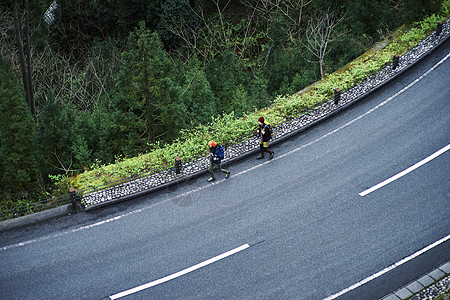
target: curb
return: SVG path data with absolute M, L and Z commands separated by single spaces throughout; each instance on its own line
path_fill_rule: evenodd
M 450 276 L 450 260 L 445 263 L 441 265 L 425 275 L 416 280 L 411 282 L 397 290 L 380 299 L 383 300 L 403 300 L 410 299 L 414 296 L 419 294 L 427 289 L 431 287 L 443 279 Z
M 27 226 L 36 223 L 56 218 L 63 216 L 68 215 L 72 212 L 71 208 L 71 204 L 67 204 L 69 205 L 64 205 L 54 208 L 42 211 L 27 215 L 7 220 L 0 222 L 0 232 L 5 231 L 16 228 Z
M 279 138 L 272 141 L 270 145 L 276 145 L 328 119 L 360 101 L 394 80 L 409 70 L 431 54 L 449 40 L 450 34 L 428 51 L 421 57 L 394 75 L 371 90 L 368 91 L 364 94 L 332 111 L 318 119 Z M 70 214 L 71 212 L 70 204 L 40 212 L 0 222 L 0 232 L 18 227 L 21 227 Z M 191 179 L 201 176 L 207 173 L 206 168 L 187 176 L 168 182 L 150 189 L 118 198 L 85 207 L 84 210 L 88 211 L 128 200 L 152 193 L 184 182 Z M 239 156 L 235 157 L 223 162 L 224 167 L 225 166 L 246 158 L 259 152 L 259 149 L 255 148 Z
M 337 114 L 358 103 L 367 97 L 395 80 L 402 75 L 407 72 L 433 53 L 450 39 L 450 35 L 447 35 L 446 37 L 425 53 L 419 58 L 392 76 L 364 94 L 357 97 L 353 100 L 347 103 L 319 118 L 299 128 L 276 139 L 270 141 L 271 146 L 281 143 L 290 138 L 297 135 L 306 130 L 329 119 Z M 170 181 L 158 186 L 136 193 L 87 206 L 83 209 L 86 211 L 94 210 L 106 206 L 125 201 L 152 193 L 170 187 L 174 186 L 188 180 L 207 174 L 207 169 L 203 169 L 189 175 Z M 223 166 L 226 166 L 246 158 L 259 152 L 259 148 L 255 148 L 236 157 L 231 158 L 223 162 Z

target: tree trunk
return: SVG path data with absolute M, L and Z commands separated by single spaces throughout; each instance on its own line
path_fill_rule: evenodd
M 28 86 L 29 102 L 31 113 L 34 119 L 36 119 L 36 108 L 34 96 L 32 76 L 31 53 L 30 31 L 29 20 L 29 0 L 26 0 L 25 22 L 25 36 L 26 48 L 25 48 L 27 59 L 27 69 L 28 75 L 27 73 L 28 81 L 27 79 Z
M 31 58 L 29 36 L 29 31 L 28 27 L 29 25 L 29 21 L 28 10 L 26 13 L 26 19 L 27 49 L 27 53 L 28 71 L 27 69 L 27 65 L 25 61 L 22 30 L 21 25 L 21 19 L 19 9 L 19 5 L 17 0 L 13 2 L 14 21 L 16 40 L 18 48 L 19 56 L 19 61 L 21 69 L 22 75 L 22 79 L 27 103 L 30 109 L 31 114 L 35 119 L 35 107 L 33 94 L 31 84 Z M 28 0 L 27 2 L 27 11 L 28 9 Z
M 320 67 L 320 72 L 322 80 L 324 78 L 323 63 L 323 57 L 320 57 L 319 61 Z
M 21 28 L 19 12 L 18 4 L 17 0 L 13 2 L 15 32 L 19 55 L 19 60 L 22 73 L 23 85 L 26 92 L 28 89 L 28 83 L 27 85 L 28 78 L 26 75 L 26 68 L 25 64 L 23 47 L 22 40 Z M 30 103 L 28 97 L 28 95 L 26 95 L 26 100 L 28 104 Z

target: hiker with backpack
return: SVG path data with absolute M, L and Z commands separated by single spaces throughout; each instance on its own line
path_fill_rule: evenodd
M 224 157 L 224 148 L 220 145 L 218 144 L 214 141 L 209 141 L 210 157 L 210 163 L 209 168 L 208 170 L 211 176 L 208 180 L 208 182 L 211 182 L 215 180 L 214 173 L 214 169 L 216 168 L 220 171 L 224 173 L 225 173 L 225 179 L 228 179 L 230 175 L 229 171 L 222 168 L 221 163 L 221 162 Z
M 263 116 L 258 119 L 259 126 L 258 135 L 259 133 L 260 143 L 260 153 L 257 157 L 257 159 L 261 159 L 264 158 L 264 152 L 270 153 L 269 154 L 269 159 L 272 159 L 274 155 L 274 151 L 272 151 L 268 149 L 269 145 L 269 142 L 273 134 L 272 128 L 271 128 L 270 124 L 266 123 Z

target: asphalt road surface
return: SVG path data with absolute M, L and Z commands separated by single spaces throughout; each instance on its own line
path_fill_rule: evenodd
M 450 59 L 448 42 L 418 65 L 379 91 L 334 117 L 273 148 L 275 156 L 274 160 L 249 158 L 226 167 L 232 172 L 228 181 L 219 173 L 214 184 L 207 183 L 207 176 L 191 180 L 176 187 L 133 200 L 89 212 L 68 216 L 27 227 L 0 233 L 0 299 L 323 299 L 340 295 L 339 299 L 378 299 L 450 259 L 450 150 Z M 373 190 L 367 190 L 394 176 L 390 182 Z

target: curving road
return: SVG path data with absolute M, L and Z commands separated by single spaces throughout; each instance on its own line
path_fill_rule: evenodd
M 342 299 L 378 299 L 450 259 L 450 151 L 446 151 L 450 139 L 450 43 L 447 43 L 395 81 L 340 114 L 273 148 L 276 154 L 273 161 L 246 159 L 228 167 L 233 175 L 226 181 L 220 174 L 215 184 L 207 184 L 206 176 L 148 196 L 95 211 L 73 215 L 24 228 L 0 233 L 0 299 L 321 299 L 338 297 Z M 363 192 L 398 174 L 390 183 L 368 193 Z M 441 241 L 423 253 L 414 254 L 437 241 Z M 388 268 L 406 258 L 398 267 Z M 429 158 L 440 149 L 442 154 Z M 366 284 L 356 284 L 370 277 Z M 415 165 L 428 158 L 421 166 Z

